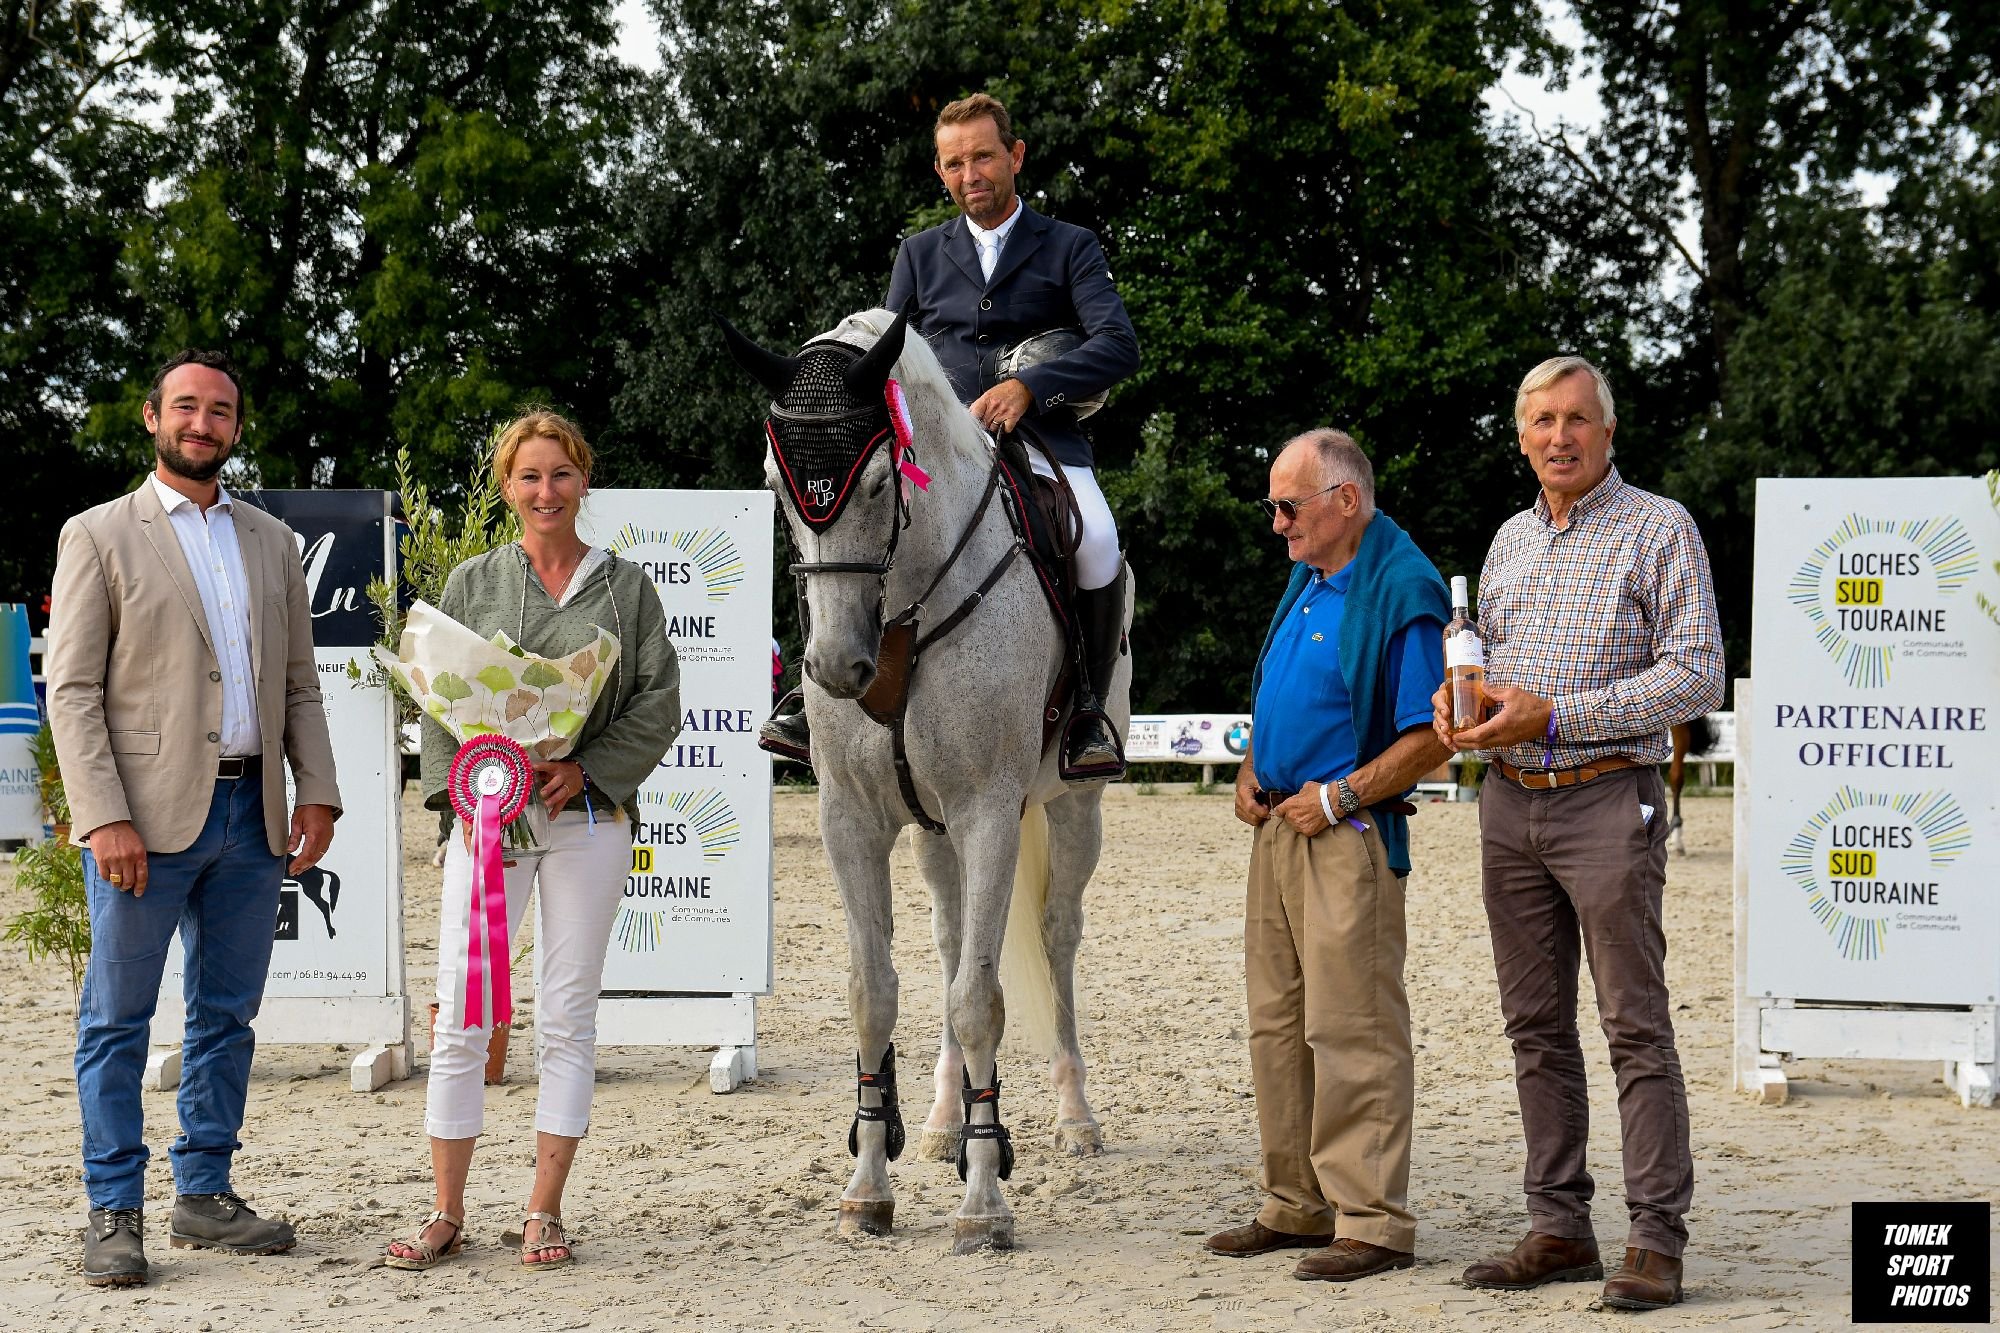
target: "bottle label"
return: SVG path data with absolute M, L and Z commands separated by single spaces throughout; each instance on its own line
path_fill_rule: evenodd
M 1482 640 L 1475 631 L 1468 629 L 1446 637 L 1444 646 L 1445 664 L 1447 668 L 1466 667 L 1485 669 L 1484 647 Z

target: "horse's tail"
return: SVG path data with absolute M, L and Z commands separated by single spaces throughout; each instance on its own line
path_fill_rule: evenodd
M 1001 980 L 1006 1005 L 1007 1031 L 1040 1057 L 1052 1057 L 1056 1051 L 1058 1026 L 1057 999 L 1043 933 L 1043 923 L 1050 883 L 1049 833 L 1046 813 L 1041 805 L 1030 802 L 1023 813 L 1013 890 L 1001 958 Z
M 1688 729 L 1688 743 L 1687 754 L 1697 756 L 1707 752 L 1715 743 L 1715 730 L 1707 715 L 1703 714 L 1690 719 L 1686 725 Z

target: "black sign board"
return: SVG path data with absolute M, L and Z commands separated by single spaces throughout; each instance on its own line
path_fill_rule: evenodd
M 1851 1317 L 1855 1323 L 1987 1323 L 1991 1312 L 1991 1265 L 1990 1204 L 1983 1202 L 1854 1202 L 1851 1211 L 1853 1275 Z
M 391 519 L 392 492 L 369 490 L 250 491 L 237 496 L 273 515 L 293 530 L 308 588 L 316 647 L 365 647 L 377 641 L 379 622 L 365 591 L 370 580 L 381 576 L 385 567 L 385 541 Z

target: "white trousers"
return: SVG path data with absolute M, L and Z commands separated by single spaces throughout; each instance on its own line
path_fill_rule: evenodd
M 1081 591 L 1106 587 L 1117 576 L 1121 562 L 1115 521 L 1091 468 L 1063 464 L 1062 473 L 1075 495 L 1082 522 L 1082 536 L 1075 558 L 1077 585 Z M 1056 478 L 1046 455 L 1039 448 L 1028 450 L 1032 470 L 1052 480 Z
M 535 1124 L 537 1131 L 578 1138 L 587 1132 L 594 1088 L 597 1007 L 610 933 L 632 865 L 632 829 L 625 818 L 598 815 L 593 833 L 582 809 L 571 807 L 548 823 L 543 856 L 523 859 L 505 870 L 509 957 L 527 907 L 531 887 L 539 884 L 539 989 L 535 998 L 535 1025 L 541 1045 L 541 1070 Z M 441 903 L 438 1013 L 428 1078 L 426 1130 L 433 1138 L 475 1138 L 483 1129 L 484 1071 L 492 1011 L 487 1005 L 488 1026 L 465 1028 L 463 1006 L 472 862 L 459 826 L 447 839 Z

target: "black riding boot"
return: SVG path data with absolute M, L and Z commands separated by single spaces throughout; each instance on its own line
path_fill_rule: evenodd
M 768 752 L 810 766 L 810 739 L 808 719 L 804 709 L 802 692 L 795 688 L 779 700 L 772 715 L 760 729 L 758 747 Z
M 1075 711 L 1064 737 L 1061 776 L 1067 781 L 1086 781 L 1121 777 L 1126 769 L 1121 738 L 1103 706 L 1118 659 L 1124 652 L 1124 595 L 1125 571 L 1121 565 L 1120 575 L 1104 588 L 1078 591 L 1076 603 L 1086 677 L 1079 684 Z

